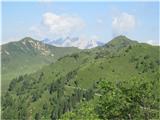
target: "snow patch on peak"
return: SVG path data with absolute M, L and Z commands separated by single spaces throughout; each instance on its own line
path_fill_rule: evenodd
M 101 42 L 94 39 L 88 40 L 87 38 L 81 37 L 80 38 L 76 37 L 73 38 L 67 37 L 64 39 L 51 40 L 47 39 L 43 40 L 42 42 L 56 46 L 61 47 L 76 47 L 80 49 L 88 49 L 103 45 L 103 43 L 101 43 Z

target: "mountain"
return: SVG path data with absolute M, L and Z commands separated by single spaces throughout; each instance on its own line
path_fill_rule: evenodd
M 78 52 L 79 50 L 76 48 L 71 47 L 63 48 L 53 46 L 45 44 L 39 41 L 33 39 L 29 37 L 27 37 L 17 42 L 12 42 L 5 44 L 1 46 L 1 59 L 2 65 L 1 63 L 2 69 L 2 91 L 6 90 L 12 78 L 17 77 L 17 76 L 26 74 L 27 73 L 32 73 L 36 71 L 46 65 L 48 65 L 54 62 L 59 58 L 68 54 L 70 54 L 74 52 Z
M 159 78 L 159 70 L 160 60 L 158 56 L 159 54 L 159 47 L 140 43 L 131 40 L 123 36 L 118 36 L 103 46 L 87 50 L 83 50 L 78 53 L 74 53 L 60 58 L 54 63 L 44 67 L 33 74 L 24 75 L 12 80 L 10 84 L 7 92 L 2 98 L 2 118 L 5 119 L 53 119 L 51 120 L 60 119 L 66 120 L 73 119 L 77 120 L 82 119 L 139 119 L 158 119 L 159 113 L 159 98 L 158 96 L 160 89 L 158 82 Z
M 125 47 L 129 45 L 137 44 L 139 42 L 131 40 L 125 36 L 121 35 L 119 36 L 118 36 L 114 38 L 105 45 L 106 46 L 114 46 L 121 47 Z
M 112 51 L 112 52 L 115 51 L 115 52 L 119 50 L 128 46 L 137 44 L 139 42 L 131 40 L 125 36 L 121 35 L 119 36 L 118 36 L 114 38 L 106 44 L 103 46 L 106 47 Z
M 92 40 L 88 40 L 84 38 L 80 38 L 76 37 L 73 38 L 67 37 L 64 39 L 60 38 L 60 39 L 53 40 L 47 39 L 47 38 L 42 41 L 43 42 L 47 44 L 48 44 L 60 47 L 76 47 L 80 49 L 88 49 L 93 48 L 95 47 L 104 45 L 105 44 L 101 42 L 93 39 Z

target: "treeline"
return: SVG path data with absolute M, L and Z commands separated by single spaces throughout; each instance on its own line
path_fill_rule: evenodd
M 37 120 L 41 119 L 42 118 L 48 119 L 49 118 L 53 120 L 59 119 L 62 115 L 63 114 L 67 112 L 72 110 L 76 105 L 78 103 L 81 101 L 88 101 L 93 98 L 94 94 L 95 86 L 95 84 L 91 87 L 87 89 L 83 89 L 79 87 L 79 85 L 78 81 L 74 79 L 74 78 L 77 73 L 77 69 L 75 69 L 67 74 L 65 77 L 60 77 L 56 80 L 53 79 L 53 81 L 51 84 L 45 85 L 42 87 L 37 87 L 35 90 L 35 84 L 40 84 L 40 81 L 42 81 L 45 73 L 41 72 L 37 78 L 37 79 L 30 78 L 29 76 L 25 75 L 26 76 L 21 76 L 13 80 L 10 85 L 8 91 L 2 98 L 2 115 L 3 119 L 8 119 L 13 118 L 11 119 L 26 120 L 30 116 L 30 112 L 28 108 L 29 108 L 30 104 L 35 103 L 41 98 L 44 91 L 46 91 L 49 93 L 48 102 L 49 103 L 45 103 L 40 106 L 39 106 L 41 110 L 37 112 L 32 114 L 32 117 Z M 72 81 L 74 85 L 70 86 L 68 83 Z M 67 89 L 65 87 L 67 86 L 68 89 L 70 89 L 71 93 L 68 93 Z M 16 100 L 14 96 L 16 96 Z
M 74 81 L 75 85 L 75 87 L 71 86 L 67 86 L 72 88 L 70 89 L 73 89 L 73 93 L 70 95 L 65 95 L 65 85 L 72 79 L 74 74 L 76 74 L 76 71 L 71 71 L 73 72 L 68 73 L 66 78 L 64 79 L 66 80 L 60 79 L 59 79 L 53 83 L 51 85 L 49 90 L 50 94 L 54 95 L 54 96 L 50 101 L 52 108 L 53 106 L 52 111 L 50 115 L 50 118 L 53 120 L 59 119 L 61 116 L 63 114 L 67 112 L 72 110 L 76 105 L 78 103 L 81 101 L 88 101 L 93 98 L 94 94 L 95 85 L 90 88 L 86 90 L 80 88 L 78 83 L 76 80 Z
M 61 116 L 63 114 L 67 112 L 72 110 L 76 105 L 78 103 L 81 101 L 87 101 L 93 98 L 94 93 L 92 89 L 90 89 L 85 91 L 81 89 L 75 89 L 73 94 L 69 96 L 66 96 L 62 93 L 64 92 L 62 92 L 57 91 L 57 95 L 56 97 L 52 99 L 53 103 L 53 110 L 52 110 L 50 118 L 53 120 L 59 119 Z M 61 92 L 61 96 L 60 95 Z

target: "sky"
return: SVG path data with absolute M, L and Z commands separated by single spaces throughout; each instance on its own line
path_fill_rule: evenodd
M 155 45 L 159 45 L 159 3 L 155 1 L 153 2 L 126 2 L 128 1 L 114 2 L 109 1 L 107 2 L 103 1 L 89 2 L 85 2 L 81 1 L 75 2 L 69 1 L 71 2 L 59 2 L 48 0 L 48 2 L 42 0 L 37 2 L 30 1 L 26 2 L 15 2 L 11 1 L 5 2 L 4 0 L 1 4 L 2 24 L 2 39 L 1 44 L 13 41 L 17 41 L 23 38 L 28 36 L 38 40 L 42 40 L 47 38 L 53 40 L 60 38 L 64 38 L 68 36 L 73 37 L 80 37 L 90 39 L 95 39 L 100 41 L 106 43 L 116 36 L 121 35 L 125 35 L 129 38 L 135 40 Z

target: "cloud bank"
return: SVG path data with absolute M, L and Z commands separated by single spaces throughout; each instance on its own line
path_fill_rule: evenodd
M 85 25 L 85 24 L 83 20 L 76 16 L 62 15 L 58 15 L 56 14 L 51 12 L 47 12 L 42 15 L 42 21 L 41 25 L 36 26 L 32 26 L 30 30 L 34 32 L 36 35 L 37 36 L 42 37 L 47 36 L 47 37 L 49 36 L 53 38 L 58 37 L 65 37 L 75 33 L 83 29 Z
M 113 35 L 115 36 L 121 34 L 128 32 L 134 29 L 136 25 L 136 20 L 134 15 L 129 14 L 125 12 L 120 13 L 118 16 L 113 17 L 112 24 Z

